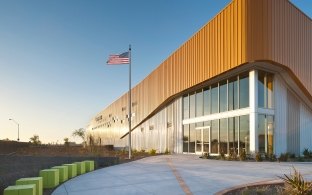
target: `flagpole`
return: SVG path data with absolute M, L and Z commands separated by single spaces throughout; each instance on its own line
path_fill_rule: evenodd
M 128 116 L 129 124 L 129 159 L 131 159 L 131 120 L 132 116 L 131 107 L 132 109 L 131 100 L 131 59 L 132 61 L 131 56 L 131 45 L 129 45 L 129 112 Z

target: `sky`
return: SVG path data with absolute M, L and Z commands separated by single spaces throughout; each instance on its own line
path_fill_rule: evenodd
M 133 86 L 143 79 L 181 45 L 226 6 L 231 0 L 198 0 L 194 1 L 186 0 L 134 0 L 130 1 L 122 0 L 55 0 L 51 1 L 31 0 L 0 0 L 0 139 L 17 140 L 17 125 L 8 119 L 12 118 L 20 124 L 20 141 L 27 141 L 36 133 L 44 143 L 64 143 L 63 138 L 68 137 L 70 141 L 82 141 L 71 136 L 74 129 L 85 128 L 93 117 L 128 90 L 128 66 L 107 66 L 106 61 L 109 54 L 121 53 L 128 50 L 128 45 L 132 44 L 132 80 Z M 293 0 L 292 2 L 311 17 L 312 13 L 312 0 Z

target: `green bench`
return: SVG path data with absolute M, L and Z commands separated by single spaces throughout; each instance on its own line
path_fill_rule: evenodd
M 43 178 L 43 188 L 53 188 L 59 185 L 59 170 L 57 169 L 43 169 L 45 170 L 41 170 L 39 175 Z
M 64 182 L 68 180 L 68 167 L 66 166 L 55 166 L 50 169 L 58 169 L 59 171 L 59 181 L 60 183 Z
M 8 186 L 4 191 L 4 195 L 36 195 L 36 185 L 34 184 L 26 184 L 28 185 L 24 185 Z
M 90 160 L 84 161 L 85 163 L 85 171 L 88 172 L 95 170 L 94 169 L 94 161 Z
M 72 178 L 77 176 L 77 165 L 75 164 L 64 164 L 61 166 L 67 166 L 68 168 L 68 178 Z
M 23 178 L 19 179 L 16 181 L 16 185 L 22 185 L 35 184 L 36 186 L 36 195 L 42 195 L 43 193 L 43 181 L 42 177 L 31 177 L 29 178 Z
M 85 162 L 76 162 L 72 164 L 76 164 L 77 166 L 77 175 L 80 175 L 85 173 Z

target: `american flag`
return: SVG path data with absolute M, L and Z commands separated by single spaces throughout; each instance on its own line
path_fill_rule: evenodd
M 130 61 L 129 52 L 125 52 L 121 54 L 114 54 L 110 55 L 108 60 L 107 63 L 109 65 L 127 64 L 129 64 Z

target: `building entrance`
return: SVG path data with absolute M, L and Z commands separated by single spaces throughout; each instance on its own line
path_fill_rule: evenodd
M 210 126 L 205 126 L 207 127 L 196 127 L 196 141 L 195 148 L 196 146 L 195 152 L 196 154 L 200 154 L 200 155 L 207 152 L 208 154 L 210 150 Z

